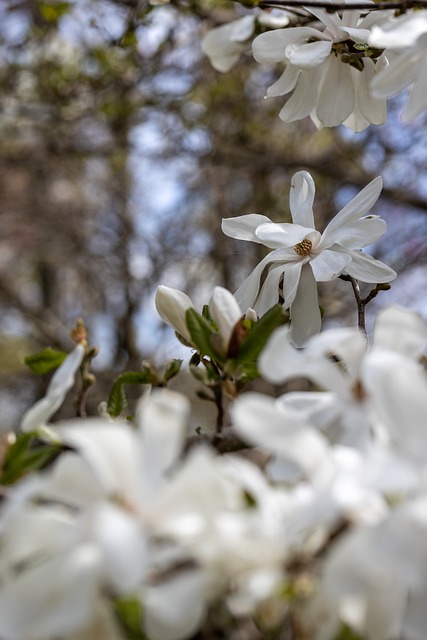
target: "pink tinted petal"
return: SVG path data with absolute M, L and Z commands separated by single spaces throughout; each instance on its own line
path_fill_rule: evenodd
M 315 184 L 310 174 L 306 171 L 302 171 L 297 173 L 292 176 L 290 194 L 290 207 L 293 223 L 312 229 L 316 228 L 315 227 L 313 212 L 313 205 L 315 193 Z
M 320 332 L 321 326 L 321 318 L 318 300 L 317 284 L 312 271 L 310 264 L 307 264 L 302 267 L 300 279 L 296 296 L 291 307 L 291 322 L 290 339 L 293 344 L 298 347 L 303 346 L 310 337 Z

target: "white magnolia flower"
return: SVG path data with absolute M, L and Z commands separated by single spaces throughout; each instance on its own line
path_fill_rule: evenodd
M 278 15 L 270 15 L 269 13 L 260 11 L 259 14 L 254 14 L 248 15 L 224 25 L 215 28 L 209 31 L 203 40 L 203 48 L 212 65 L 217 71 L 226 72 L 230 70 L 237 62 L 241 54 L 245 51 L 248 46 L 248 42 L 255 30 L 257 21 L 262 24 L 271 28 L 284 27 L 289 23 L 289 17 L 286 12 L 282 12 Z
M 215 345 L 225 357 L 227 356 L 234 331 L 238 323 L 244 315 L 236 299 L 226 288 L 216 286 L 209 302 L 209 312 L 218 329 L 221 344 Z M 186 323 L 186 314 L 187 310 L 194 307 L 190 298 L 182 292 L 161 284 L 157 289 L 155 299 L 156 308 L 160 316 L 166 323 L 177 331 L 191 345 L 192 339 Z M 251 308 L 247 310 L 245 316 L 253 320 L 257 316 Z
M 166 389 L 154 393 L 144 401 L 138 414 L 137 429 L 118 421 L 114 423 L 99 419 L 71 420 L 57 425 L 58 436 L 74 450 L 61 455 L 52 467 L 14 487 L 0 514 L 0 637 L 12 640 L 43 640 L 59 637 L 69 639 L 96 637 L 117 640 L 121 637 L 107 596 L 126 595 L 136 591 L 147 578 L 153 555 L 149 536 L 156 536 L 156 521 L 148 515 L 156 496 L 169 481 L 166 475 L 181 454 L 189 408 L 187 399 Z
M 422 427 L 427 410 L 427 381 L 418 361 L 427 343 L 427 330 L 424 322 L 417 313 L 395 306 L 381 311 L 377 316 L 372 347 L 368 348 L 366 338 L 356 329 L 343 328 L 326 331 L 308 341 L 304 350 L 295 349 L 289 341 L 287 327 L 277 329 L 271 337 L 259 359 L 259 369 L 264 378 L 276 384 L 298 377 L 306 377 L 324 391 L 285 394 L 278 401 L 284 411 L 289 410 L 314 424 L 333 441 L 367 451 L 378 438 L 395 447 L 399 453 L 411 454 L 411 459 L 418 459 L 427 454 L 427 432 Z
M 427 626 L 427 613 L 425 605 L 427 592 L 426 568 L 427 564 L 427 508 L 426 497 L 424 496 L 398 508 L 386 519 L 375 527 L 358 529 L 339 542 L 327 557 L 322 578 L 319 586 L 320 590 L 334 605 L 340 618 L 363 637 L 379 639 L 398 638 L 410 638 L 414 640 L 424 640 Z
M 225 234 L 236 239 L 253 241 L 273 249 L 259 264 L 236 292 L 235 296 L 241 308 L 253 307 L 260 316 L 279 301 L 279 295 L 283 294 L 285 308 L 290 308 L 292 322 L 291 337 L 295 345 L 302 345 L 312 335 L 319 332 L 321 324 L 316 282 L 329 281 L 344 273 L 366 282 L 378 283 L 391 281 L 397 274 L 387 266 L 360 250 L 375 241 L 385 232 L 386 224 L 380 217 L 367 214 L 378 198 L 382 187 L 381 177 L 376 178 L 346 205 L 329 223 L 322 234 L 315 229 L 312 206 L 315 192 L 315 185 L 309 173 L 304 171 L 294 175 L 291 183 L 290 206 L 293 223 L 274 223 L 264 215 L 252 214 L 222 220 L 222 229 Z M 267 275 L 262 285 L 261 278 L 265 270 Z
M 255 15 L 249 15 L 232 22 L 213 29 L 203 38 L 203 48 L 213 67 L 220 72 L 227 72 L 236 64 L 241 54 L 247 47 L 248 41 L 253 34 L 255 29 Z
M 24 414 L 21 425 L 21 429 L 25 432 L 34 431 L 45 426 L 53 415 L 61 406 L 68 392 L 74 384 L 75 376 L 83 360 L 85 352 L 85 348 L 82 344 L 78 344 L 75 348 L 67 357 L 54 374 L 47 388 L 46 396 L 40 400 Z
M 280 113 L 280 118 L 287 123 L 310 116 L 316 124 L 332 127 L 342 123 L 356 131 L 361 131 L 371 124 L 383 124 L 386 119 L 386 100 L 374 98 L 369 91 L 369 84 L 379 68 L 387 63 L 383 55 L 375 61 L 380 52 L 371 52 L 367 43 L 372 25 L 385 19 L 385 12 L 372 12 L 362 19 L 361 12 L 353 9 L 344 11 L 342 17 L 324 8 L 307 8 L 321 23 L 321 28 L 301 27 L 282 29 L 261 34 L 253 41 L 253 53 L 256 60 L 263 63 L 285 62 L 286 68 L 282 75 L 267 91 L 267 97 L 278 96 L 293 92 Z
M 390 57 L 390 65 L 385 68 L 372 80 L 371 89 L 373 95 L 380 99 L 390 97 L 399 93 L 410 85 L 412 86 L 408 101 L 402 115 L 405 121 L 411 121 L 421 114 L 427 107 L 427 84 L 425 78 L 425 67 L 427 60 L 427 11 L 416 11 L 403 15 L 380 26 L 374 27 L 368 41 L 374 46 L 387 47 L 399 54 Z

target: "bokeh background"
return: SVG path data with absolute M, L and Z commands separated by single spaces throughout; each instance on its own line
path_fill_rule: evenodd
M 211 28 L 241 15 L 248 10 L 228 0 L 182 0 L 154 5 L 136 0 L 3 0 L 0 7 L 0 430 L 17 427 L 22 412 L 43 393 L 47 380 L 32 375 L 22 362 L 23 357 L 46 346 L 68 350 L 73 347 L 68 334 L 78 316 L 83 317 L 101 354 L 93 361 L 98 383 L 91 397 L 91 412 L 105 398 L 116 374 L 126 369 L 138 369 L 145 358 L 159 362 L 182 354 L 182 348 L 154 312 L 155 287 L 161 283 L 187 291 L 197 305 L 208 302 L 213 286 L 220 284 L 234 290 L 264 254 L 263 246 L 235 242 L 221 234 L 220 218 L 255 212 L 265 214 L 277 221 L 289 221 L 288 197 L 291 175 L 302 168 L 311 171 L 317 186 L 315 214 L 319 230 L 359 190 L 378 174 L 384 176 L 384 193 L 374 211 L 388 220 L 389 232 L 371 251 L 400 273 L 390 292 L 380 294 L 371 307 L 396 302 L 417 309 L 427 316 L 427 133 L 425 115 L 408 126 L 398 118 L 405 96 L 390 101 L 388 123 L 356 135 L 344 128 L 317 130 L 309 120 L 284 125 L 277 116 L 284 98 L 263 100 L 266 89 L 281 70 L 256 64 L 249 50 L 229 74 L 215 72 L 202 52 L 201 37 Z M 356 312 L 349 283 L 339 282 L 321 290 L 327 324 L 356 324 Z

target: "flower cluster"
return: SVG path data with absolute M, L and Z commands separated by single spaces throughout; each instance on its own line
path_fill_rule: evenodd
M 309 116 L 317 126 L 333 127 L 342 124 L 358 132 L 373 124 L 383 124 L 386 120 L 386 98 L 393 96 L 412 85 L 412 90 L 402 118 L 411 121 L 427 108 L 427 102 L 423 79 L 423 71 L 427 55 L 427 11 L 414 9 L 397 18 L 392 11 L 379 11 L 373 6 L 370 12 L 357 10 L 357 3 L 347 2 L 349 7 L 341 15 L 320 7 L 306 7 L 312 18 L 309 26 L 294 27 L 286 14 L 287 26 L 266 31 L 253 40 L 253 55 L 259 63 L 283 63 L 285 68 L 281 76 L 267 91 L 267 98 L 290 94 L 279 115 L 284 122 L 291 122 Z M 255 17 L 251 15 L 212 31 L 205 38 L 205 49 L 214 67 L 220 71 L 228 71 L 236 62 L 247 41 L 253 34 Z

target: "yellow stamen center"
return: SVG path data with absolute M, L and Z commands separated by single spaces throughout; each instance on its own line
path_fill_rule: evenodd
M 304 238 L 300 243 L 296 244 L 293 248 L 296 254 L 300 256 L 306 256 L 310 254 L 312 247 L 312 242 L 306 238 Z

